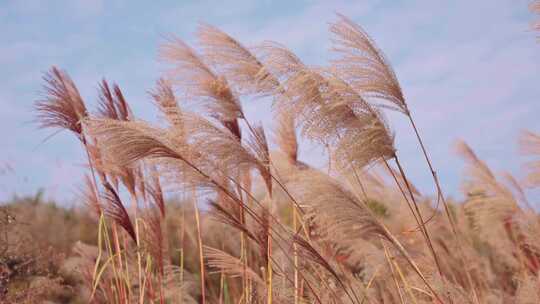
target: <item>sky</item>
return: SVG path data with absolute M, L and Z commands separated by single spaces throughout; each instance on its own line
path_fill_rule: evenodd
M 519 178 L 523 176 L 522 164 L 526 159 L 518 153 L 517 138 L 522 130 L 540 131 L 540 86 L 538 82 L 540 67 L 540 44 L 530 25 L 538 18 L 528 10 L 529 1 L 520 0 L 392 1 L 365 0 L 347 1 L 177 1 L 156 1 L 151 2 L 118 0 L 100 1 L 53 0 L 49 1 L 1 0 L 0 5 L 0 132 L 0 202 L 17 195 L 30 195 L 43 188 L 47 197 L 73 203 L 80 187 L 85 161 L 79 142 L 69 132 L 61 132 L 48 139 L 54 130 L 38 130 L 32 110 L 33 103 L 42 97 L 42 74 L 53 65 L 65 69 L 74 80 L 90 108 L 95 108 L 98 81 L 103 78 L 118 83 L 123 90 L 137 117 L 153 121 L 158 117 L 147 93 L 167 67 L 156 60 L 158 47 L 169 35 L 175 35 L 196 47 L 195 32 L 200 21 L 215 25 L 250 47 L 267 39 L 285 44 L 308 64 L 325 65 L 332 57 L 328 23 L 336 20 L 336 13 L 344 14 L 362 26 L 374 39 L 393 65 L 407 101 L 436 167 L 446 193 L 458 198 L 463 177 L 463 161 L 452 151 L 456 139 L 463 139 L 497 172 L 509 171 Z M 409 176 L 422 192 L 434 193 L 430 176 L 407 120 L 399 114 L 389 114 L 390 124 L 396 135 L 396 147 Z M 242 102 L 250 120 L 261 121 L 268 128 L 272 127 L 268 101 L 246 99 Z M 300 158 L 317 162 L 322 156 L 312 148 L 301 147 Z

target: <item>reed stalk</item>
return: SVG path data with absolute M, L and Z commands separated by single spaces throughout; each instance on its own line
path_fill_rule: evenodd
M 197 237 L 198 247 L 199 265 L 200 269 L 200 283 L 202 302 L 204 304 L 206 303 L 206 298 L 205 275 L 205 270 L 203 252 L 203 247 L 201 227 L 200 218 L 200 214 L 199 209 L 196 198 L 194 196 L 193 200 L 193 204 L 196 222 Z

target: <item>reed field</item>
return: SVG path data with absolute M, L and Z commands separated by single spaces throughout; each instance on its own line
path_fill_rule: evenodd
M 42 77 L 44 96 L 35 102 L 33 114 L 37 127 L 68 131 L 80 141 L 81 154 L 85 156 L 85 182 L 80 187 L 80 203 L 71 208 L 61 207 L 37 194 L 32 197 L 19 197 L 0 207 L 0 303 L 247 303 L 335 304 L 392 303 L 540 303 L 540 219 L 535 195 L 540 185 L 540 133 L 536 130 L 523 131 L 521 137 L 500 144 L 520 146 L 526 179 L 493 172 L 464 141 L 458 141 L 448 157 L 461 157 L 466 165 L 463 179 L 463 201 L 450 199 L 438 177 L 446 173 L 435 168 L 414 117 L 415 109 L 405 98 L 397 75 L 375 40 L 358 23 L 338 13 L 328 26 L 332 41 L 331 59 L 325 66 L 310 66 L 283 45 L 268 40 L 250 48 L 222 30 L 206 23 L 199 25 L 193 47 L 177 37 L 168 37 L 159 47 L 159 63 L 167 68 L 148 95 L 162 118 L 154 123 L 138 119 L 119 85 L 103 80 L 99 84 L 98 106 L 90 108 L 66 70 L 52 66 Z M 395 137 L 388 113 L 400 113 L 406 120 L 419 148 L 417 158 L 425 162 L 435 195 L 424 195 L 414 186 L 395 146 Z M 264 127 L 244 114 L 243 99 L 253 102 L 271 102 L 273 123 Z M 324 166 L 307 163 L 298 157 L 305 143 L 319 147 L 327 156 Z M 530 9 L 540 11 L 538 1 Z

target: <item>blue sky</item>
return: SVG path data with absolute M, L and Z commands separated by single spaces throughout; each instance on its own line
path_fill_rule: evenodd
M 33 102 L 40 97 L 42 73 L 54 64 L 70 72 L 88 104 L 95 104 L 97 83 L 103 77 L 116 82 L 122 87 L 137 116 L 154 121 L 157 116 L 147 94 L 165 67 L 156 60 L 157 47 L 169 33 L 177 35 L 190 43 L 196 43 L 193 34 L 200 21 L 218 26 L 247 45 L 253 45 L 264 40 L 273 40 L 286 44 L 309 64 L 322 65 L 331 57 L 328 28 L 328 22 L 335 20 L 335 11 L 344 14 L 363 26 L 379 44 L 393 64 L 411 109 L 432 156 L 447 193 L 458 197 L 463 165 L 452 151 L 452 143 L 459 138 L 468 142 L 484 160 L 497 171 L 507 170 L 521 177 L 520 166 L 524 159 L 519 155 L 516 143 L 519 132 L 524 129 L 540 131 L 540 86 L 538 80 L 540 68 L 540 45 L 530 25 L 537 17 L 528 11 L 528 1 L 516 0 L 436 1 L 294 1 L 235 1 L 221 2 L 193 1 L 156 1 L 151 5 L 142 2 L 116 0 L 106 1 L 0 1 L 0 68 L 0 134 L 2 141 L 0 152 L 0 200 L 5 200 L 15 194 L 30 194 L 43 187 L 47 195 L 68 202 L 77 194 L 85 161 L 78 142 L 67 132 L 61 133 L 46 142 L 41 143 L 53 131 L 36 129 L 31 111 Z M 426 193 L 432 192 L 432 184 L 406 120 L 394 113 L 389 119 L 396 134 L 398 152 L 414 182 Z M 261 120 L 267 127 L 271 127 L 267 101 L 245 100 L 244 105 L 251 120 Z M 308 149 L 301 152 L 301 158 L 315 160 L 320 157 L 316 151 Z

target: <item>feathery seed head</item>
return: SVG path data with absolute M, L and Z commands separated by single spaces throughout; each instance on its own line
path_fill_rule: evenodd
M 70 130 L 77 135 L 82 141 L 84 139 L 81 121 L 88 116 L 88 112 L 76 86 L 68 74 L 53 66 L 43 77 L 45 83 L 44 87 L 45 93 L 45 99 L 35 102 L 35 106 L 37 113 L 37 120 L 41 128 L 57 128 Z

